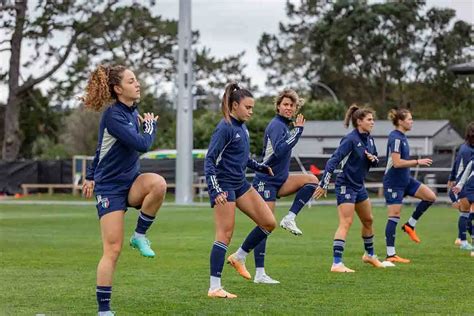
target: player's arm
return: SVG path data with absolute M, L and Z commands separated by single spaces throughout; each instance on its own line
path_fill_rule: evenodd
M 377 167 L 379 163 L 378 155 L 376 146 L 374 141 L 371 137 L 369 141 L 371 141 L 374 147 L 374 153 L 369 153 L 366 149 L 365 154 L 367 158 L 371 162 L 370 167 Z
M 89 166 L 87 166 L 86 172 L 86 176 L 82 183 L 82 192 L 83 196 L 87 198 L 91 198 L 92 197 L 95 185 L 94 176 L 95 170 L 98 164 L 99 160 L 100 151 L 100 147 L 98 144 L 97 146 L 94 158 L 92 162 Z
M 284 129 L 274 129 L 269 132 L 269 137 L 272 143 L 275 144 L 274 149 L 274 154 L 276 158 L 284 156 L 292 150 L 292 149 L 297 143 L 303 131 L 304 127 L 305 120 L 302 114 L 299 114 L 295 122 L 295 127 L 288 136 Z
M 407 168 L 414 167 L 418 165 L 425 166 L 429 166 L 432 164 L 432 160 L 429 158 L 418 159 L 406 160 L 401 158 L 401 146 L 403 146 L 403 143 L 401 139 L 395 137 L 394 141 L 389 144 L 390 148 L 390 155 L 393 163 L 393 167 L 396 168 Z
M 332 175 L 338 166 L 344 158 L 350 154 L 353 149 L 353 141 L 348 137 L 344 137 L 341 141 L 340 145 L 333 154 L 326 164 L 324 173 L 316 191 L 315 196 L 318 199 L 327 193 L 327 189 L 329 185 Z
M 232 134 L 229 128 L 226 128 L 226 126 L 220 125 L 215 129 L 210 141 L 209 147 L 206 156 L 205 160 L 204 165 L 206 180 L 209 192 L 211 196 L 217 195 L 215 202 L 218 204 L 224 204 L 227 202 L 225 193 L 220 186 L 216 176 L 216 169 L 226 145 L 232 140 Z
M 457 194 L 461 191 L 466 182 L 473 176 L 472 172 L 473 164 L 473 160 L 471 160 L 466 167 L 464 171 L 462 176 L 457 184 L 453 187 L 452 191 Z
M 247 163 L 247 167 L 258 172 L 259 172 L 271 175 L 272 176 L 274 175 L 271 167 L 264 163 L 259 163 L 255 160 L 249 157 Z
M 125 115 L 117 111 L 113 111 L 110 115 L 107 116 L 105 122 L 108 132 L 119 141 L 127 146 L 132 148 L 140 152 L 147 152 L 151 147 L 156 134 L 156 128 L 157 124 L 156 121 L 157 117 L 149 113 L 145 113 L 144 119 L 140 117 L 143 125 L 143 133 L 137 133 L 135 125 L 127 119 Z

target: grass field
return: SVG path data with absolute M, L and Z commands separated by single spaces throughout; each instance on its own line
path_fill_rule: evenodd
M 332 238 L 337 222 L 335 207 L 314 207 L 304 210 L 297 219 L 304 236 L 295 237 L 279 228 L 273 233 L 268 244 L 266 271 L 273 277 L 281 281 L 280 285 L 258 285 L 243 279 L 226 265 L 223 274 L 223 286 L 240 297 L 235 300 L 207 299 L 209 264 L 209 253 L 213 240 L 213 220 L 210 208 L 165 206 L 148 235 L 159 255 L 154 259 L 144 259 L 126 245 L 119 262 L 115 278 L 112 307 L 121 315 L 194 314 L 383 314 L 429 313 L 446 314 L 468 314 L 474 311 L 471 297 L 474 268 L 474 258 L 454 247 L 453 242 L 456 236 L 457 212 L 447 207 L 432 207 L 416 227 L 423 243 L 416 245 L 399 231 L 397 245 L 398 253 L 413 260 L 411 264 L 388 269 L 375 269 L 363 264 L 360 259 L 363 251 L 359 223 L 355 222 L 348 238 L 344 256 L 346 265 L 356 270 L 355 274 L 334 274 L 329 272 L 332 258 Z M 101 253 L 101 243 L 95 209 L 89 206 L 0 205 L 0 314 L 15 315 L 34 315 L 95 314 L 95 268 Z M 376 251 L 382 256 L 384 252 L 385 209 L 375 207 Z M 228 250 L 234 252 L 253 225 L 239 212 L 233 241 Z M 135 211 L 130 210 L 127 215 L 126 237 L 132 233 L 137 215 Z M 254 273 L 252 255 L 247 262 L 250 273 Z M 407 219 L 411 212 L 406 208 L 401 220 Z M 285 208 L 278 208 L 278 219 L 286 212 Z

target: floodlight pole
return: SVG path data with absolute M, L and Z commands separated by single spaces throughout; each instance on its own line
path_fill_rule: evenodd
M 177 154 L 176 163 L 176 177 L 175 200 L 176 204 L 183 205 L 190 205 L 193 201 L 193 159 L 192 155 L 193 143 L 193 102 L 192 97 L 193 75 L 192 70 L 193 56 L 191 48 L 192 41 L 191 18 L 191 0 L 180 0 L 179 5 L 178 40 L 178 95 L 177 110 L 176 143 Z

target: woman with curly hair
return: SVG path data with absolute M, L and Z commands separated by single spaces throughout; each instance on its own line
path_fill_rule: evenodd
M 312 197 L 318 183 L 317 177 L 311 174 L 289 174 L 290 163 L 292 150 L 297 143 L 303 131 L 305 120 L 302 114 L 297 114 L 304 102 L 293 89 L 285 89 L 278 94 L 275 100 L 275 116 L 266 127 L 264 137 L 263 162 L 273 169 L 275 176 L 270 176 L 265 173 L 257 172 L 253 182 L 253 186 L 266 202 L 270 209 L 274 212 L 276 199 L 296 193 L 294 201 L 287 214 L 280 223 L 281 227 L 295 235 L 302 235 L 302 231 L 297 226 L 295 220 L 300 211 Z M 254 250 L 256 271 L 254 283 L 277 284 L 280 282 L 273 279 L 265 273 L 264 262 L 266 251 L 266 237 Z
M 98 304 L 99 315 L 113 315 L 110 309 L 113 275 L 122 246 L 124 234 L 124 215 L 128 206 L 141 209 L 135 231 L 130 240 L 130 245 L 146 257 L 152 258 L 156 255 L 150 247 L 150 242 L 145 235 L 155 218 L 157 212 L 161 206 L 166 192 L 166 182 L 160 175 L 152 173 L 139 174 L 139 153 L 149 151 L 155 137 L 158 116 L 148 112 L 142 116 L 138 114 L 137 103 L 140 98 L 140 85 L 132 71 L 122 65 L 106 67 L 101 65 L 91 73 L 85 95 L 82 99 L 86 107 L 95 111 L 104 110 L 100 122 L 98 143 L 94 159 L 87 171 L 86 179 L 83 184 L 83 194 L 88 199 L 95 193 L 103 246 L 103 253 L 97 268 L 97 284 L 96 293 Z

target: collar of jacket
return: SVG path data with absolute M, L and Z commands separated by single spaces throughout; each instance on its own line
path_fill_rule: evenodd
M 289 125 L 292 121 L 292 119 L 289 119 L 279 114 L 275 114 L 277 115 L 275 117 L 287 125 Z

